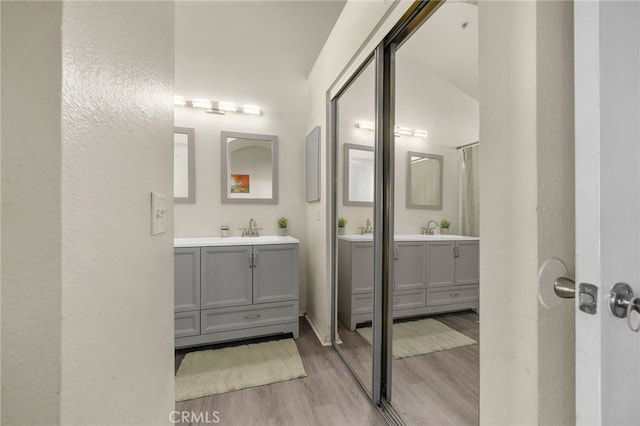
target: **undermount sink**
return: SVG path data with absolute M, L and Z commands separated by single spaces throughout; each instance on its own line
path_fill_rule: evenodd
M 282 244 L 300 243 L 298 239 L 290 236 L 278 236 L 266 235 L 268 236 L 252 237 L 239 237 L 237 236 L 221 238 L 223 237 L 204 237 L 182 238 L 174 238 L 174 247 L 219 246 L 244 245 Z

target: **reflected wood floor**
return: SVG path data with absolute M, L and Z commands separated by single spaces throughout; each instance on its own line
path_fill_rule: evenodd
M 306 425 L 349 426 L 370 425 L 381 426 L 385 423 L 352 376 L 335 350 L 331 347 L 323 347 L 305 319 L 300 318 L 300 338 L 295 341 L 308 377 L 262 386 L 176 403 L 176 411 L 194 413 L 194 417 L 204 419 L 203 423 L 177 423 L 182 425 L 212 424 L 213 412 L 218 411 L 219 425 L 239 425 L 243 426 L 256 425 L 289 425 L 302 426 Z M 192 350 L 176 351 L 176 371 L 186 352 Z M 209 424 L 206 416 L 208 412 Z
M 393 370 L 392 405 L 401 415 L 406 424 L 418 426 L 463 425 L 477 425 L 479 421 L 478 407 L 479 385 L 479 349 L 477 344 L 393 361 Z M 343 343 L 341 347 L 353 367 L 365 383 L 371 384 L 372 347 L 356 332 L 350 331 L 339 323 L 339 335 Z M 479 342 L 479 333 L 478 314 L 472 311 L 459 312 L 429 316 L 474 339 Z

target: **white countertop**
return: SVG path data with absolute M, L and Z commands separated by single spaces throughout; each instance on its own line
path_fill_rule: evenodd
M 278 244 L 295 244 L 299 243 L 299 240 L 290 236 L 271 236 L 249 237 L 228 237 L 224 238 L 220 237 L 198 237 L 174 238 L 174 247 L 199 247 L 222 246 L 255 245 Z
M 475 237 L 455 235 L 447 235 L 437 234 L 433 235 L 413 234 L 398 234 L 394 236 L 394 241 L 398 242 L 421 241 L 479 241 L 480 237 Z M 373 234 L 351 234 L 349 235 L 340 235 L 339 238 L 343 240 L 356 242 L 359 241 L 373 241 Z

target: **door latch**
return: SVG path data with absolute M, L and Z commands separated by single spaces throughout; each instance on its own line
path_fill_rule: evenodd
M 579 288 L 579 309 L 584 312 L 588 314 L 595 315 L 597 312 L 598 287 L 592 284 L 586 283 L 580 283 Z

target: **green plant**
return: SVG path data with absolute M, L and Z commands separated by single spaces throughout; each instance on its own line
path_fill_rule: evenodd
M 443 228 L 448 229 L 450 226 L 450 222 L 447 220 L 442 220 L 440 223 L 441 228 Z
M 288 220 L 284 217 L 282 217 L 278 219 L 278 224 L 279 228 L 284 229 L 282 228 L 287 228 L 287 226 Z
M 338 227 L 343 228 L 344 228 L 347 222 L 343 217 L 340 217 L 338 220 Z

